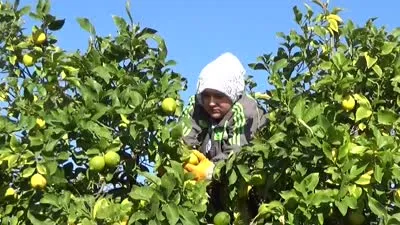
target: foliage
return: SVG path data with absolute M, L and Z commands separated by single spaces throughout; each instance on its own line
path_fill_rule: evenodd
M 64 26 L 64 20 L 50 14 L 50 1 L 38 0 L 36 8 L 20 7 L 18 2 L 0 4 L 0 70 L 0 224 L 207 224 L 217 212 L 212 209 L 208 193 L 210 182 L 194 182 L 193 176 L 183 170 L 182 164 L 190 156 L 180 142 L 182 101 L 178 93 L 186 89 L 186 79 L 171 68 L 176 62 L 168 59 L 165 41 L 151 28 L 142 28 L 133 22 L 128 0 L 126 7 L 127 19 L 117 16 L 112 17 L 119 32 L 114 36 L 100 36 L 87 18 L 77 18 L 77 22 L 90 36 L 86 52 L 68 52 L 58 47 L 56 33 Z M 265 71 L 272 89 L 259 102 L 268 112 L 269 125 L 259 133 L 252 143 L 216 166 L 213 182 L 222 184 L 219 197 L 223 200 L 223 210 L 229 213 L 234 224 L 400 224 L 400 193 L 398 186 L 400 175 L 399 130 L 400 30 L 387 31 L 385 27 L 377 27 L 371 18 L 362 27 L 341 19 L 339 7 L 330 9 L 327 3 L 314 0 L 316 10 L 307 5 L 303 13 L 296 5 L 293 10 L 298 28 L 287 33 L 277 33 L 282 42 L 276 53 L 265 54 L 249 67 Z M 21 21 L 28 16 L 36 22 L 33 28 L 27 30 Z M 257 84 L 250 77 L 246 81 L 250 93 Z M 169 103 L 168 112 L 163 111 L 162 103 L 167 98 Z M 110 154 L 104 161 L 104 156 L 112 150 L 120 156 Z M 175 107 L 170 99 L 177 103 L 176 113 L 171 113 Z
M 252 187 L 249 198 L 260 199 L 258 211 L 245 222 L 253 224 L 279 223 L 284 224 L 351 224 L 356 213 L 369 224 L 396 224 L 400 222 L 400 212 L 397 189 L 400 176 L 398 164 L 400 160 L 399 143 L 399 117 L 400 107 L 398 82 L 400 65 L 400 29 L 389 32 L 385 28 L 374 25 L 374 19 L 368 20 L 364 26 L 358 27 L 351 21 L 344 22 L 338 14 L 342 9 L 336 8 L 330 10 L 327 4 L 319 1 L 313 1 L 321 10 L 318 14 L 307 4 L 305 12 L 301 12 L 297 6 L 293 8 L 295 19 L 299 29 L 291 30 L 288 34 L 278 33 L 282 43 L 275 54 L 264 54 L 258 58 L 258 62 L 250 64 L 253 69 L 267 71 L 269 78 L 269 83 L 273 88 L 268 92 L 271 98 L 264 101 L 269 111 L 269 126 L 254 140 L 253 145 L 245 148 L 240 154 L 233 156 L 221 170 L 221 177 L 227 177 L 230 195 L 227 202 L 238 202 L 248 185 Z M 342 108 L 342 101 L 351 95 L 356 101 L 355 109 Z M 254 176 L 264 177 L 265 182 L 254 183 Z M 244 214 L 249 210 L 242 210 L 245 206 L 231 208 Z

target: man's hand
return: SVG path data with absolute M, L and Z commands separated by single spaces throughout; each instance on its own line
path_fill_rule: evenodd
M 209 160 L 200 152 L 196 150 L 192 150 L 191 152 L 198 158 L 199 162 L 197 165 L 194 165 L 189 163 L 185 164 L 184 168 L 188 171 L 195 175 L 195 179 L 198 181 L 206 179 L 210 180 L 211 179 L 214 167 L 214 164 Z

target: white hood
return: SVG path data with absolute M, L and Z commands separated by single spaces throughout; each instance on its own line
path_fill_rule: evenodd
M 232 101 L 232 102 L 236 102 L 243 93 L 245 89 L 245 70 L 238 58 L 231 53 L 228 52 L 221 55 L 217 58 L 208 64 L 201 70 L 198 81 L 197 86 L 197 94 L 199 94 L 208 88 L 216 90 L 221 92 L 228 96 Z

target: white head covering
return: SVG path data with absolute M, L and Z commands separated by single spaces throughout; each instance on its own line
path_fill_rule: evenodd
M 245 89 L 245 70 L 239 59 L 230 52 L 224 53 L 208 64 L 201 70 L 198 81 L 197 86 L 197 94 L 201 94 L 205 89 L 213 89 L 221 92 L 228 96 L 232 101 L 232 102 L 236 102 L 243 93 Z

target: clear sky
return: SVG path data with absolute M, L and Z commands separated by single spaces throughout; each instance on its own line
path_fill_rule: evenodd
M 247 67 L 247 63 L 253 63 L 260 54 L 275 52 L 280 41 L 276 36 L 276 32 L 287 32 L 293 28 L 297 28 L 293 19 L 292 7 L 296 5 L 304 10 L 304 2 L 314 7 L 310 0 L 202 0 L 198 1 L 182 0 L 131 0 L 131 9 L 135 21 L 145 27 L 150 27 L 156 29 L 166 41 L 169 52 L 169 59 L 175 59 L 178 64 L 174 69 L 189 80 L 189 90 L 182 94 L 182 99 L 187 100 L 188 96 L 193 94 L 198 75 L 203 66 L 223 52 L 230 51 L 238 57 L 247 68 L 247 73 L 254 75 L 259 87 L 256 89 L 261 91 L 267 88 L 265 73 L 252 71 Z M 125 11 L 125 0 L 53 0 L 51 12 L 60 18 L 66 18 L 66 22 L 62 30 L 56 32 L 61 47 L 67 50 L 81 49 L 86 51 L 88 34 L 81 29 L 76 21 L 76 17 L 87 17 L 96 28 L 97 33 L 102 35 L 115 34 L 116 30 L 112 18 L 112 14 L 127 18 Z M 345 9 L 340 15 L 345 19 L 350 19 L 361 26 L 368 18 L 378 17 L 377 24 L 387 26 L 390 30 L 399 26 L 400 22 L 397 17 L 400 9 L 400 1 L 396 0 L 331 0 L 329 5 Z M 21 4 L 34 4 L 36 0 L 21 0 Z

